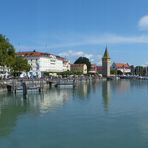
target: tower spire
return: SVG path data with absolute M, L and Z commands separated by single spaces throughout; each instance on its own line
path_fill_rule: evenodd
M 109 53 L 107 47 L 108 46 L 106 46 L 104 54 L 102 58 L 102 66 L 103 70 L 102 73 L 103 77 L 107 77 L 110 76 L 110 61 L 111 63 Z
M 108 59 L 110 59 L 110 56 L 107 48 L 107 44 L 106 46 L 103 58 Z

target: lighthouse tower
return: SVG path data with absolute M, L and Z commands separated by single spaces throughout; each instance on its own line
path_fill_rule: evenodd
M 110 65 L 111 61 L 108 51 L 107 47 L 106 47 L 103 58 L 102 59 L 102 73 L 103 77 L 109 77 L 110 75 Z

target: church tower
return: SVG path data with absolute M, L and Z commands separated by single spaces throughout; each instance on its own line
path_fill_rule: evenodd
M 102 59 L 102 73 L 103 77 L 109 77 L 110 75 L 110 65 L 111 61 L 108 51 L 107 47 L 106 47 L 103 58 Z

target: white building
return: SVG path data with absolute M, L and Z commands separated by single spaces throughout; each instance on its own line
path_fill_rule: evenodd
M 26 59 L 27 59 L 29 64 L 31 65 L 31 69 L 28 76 L 36 76 L 41 77 L 42 73 L 47 72 L 52 73 L 56 73 L 70 70 L 70 62 L 68 61 L 64 58 L 47 53 L 45 53 L 33 51 L 34 52 L 18 52 L 17 54 L 18 56 L 22 56 Z M 65 64 L 66 62 L 66 66 Z
M 112 65 L 112 69 L 118 71 L 120 71 L 124 74 L 131 73 L 131 69 L 128 63 L 124 64 L 126 63 L 113 63 Z
M 66 59 L 62 57 L 56 56 L 57 59 L 61 61 L 63 61 L 63 71 L 70 71 L 71 69 L 70 61 L 69 61 Z

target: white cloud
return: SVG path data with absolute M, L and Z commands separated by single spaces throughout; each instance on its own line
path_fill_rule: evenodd
M 105 43 L 110 44 L 130 44 L 128 43 L 132 44 L 135 43 L 133 44 L 138 43 L 148 43 L 148 36 L 140 35 L 142 36 L 122 36 L 114 34 L 105 34 L 107 35 L 103 35 L 95 38 L 95 37 L 88 41 L 90 41 L 90 44 L 107 44 Z
M 72 47 L 88 45 L 99 45 L 104 44 L 102 45 L 111 44 L 135 44 L 148 43 L 148 36 L 144 35 L 134 36 L 125 36 L 113 34 L 102 34 L 104 35 L 96 36 L 97 35 L 92 36 L 86 35 L 85 37 L 81 37 L 81 40 L 79 39 L 80 37 L 76 37 L 72 39 L 74 40 L 68 41 L 68 39 L 65 39 L 65 43 L 63 40 L 63 43 L 55 44 L 50 44 L 51 47 L 56 48 L 70 47 L 70 48 Z
M 148 61 L 147 61 L 142 65 L 144 66 L 148 66 Z
M 79 51 L 69 50 L 68 51 L 60 53 L 59 54 L 60 56 L 69 57 L 80 57 L 81 56 L 89 58 L 89 59 L 93 57 L 93 55 L 88 53 L 84 53 L 83 51 Z
M 125 36 L 114 34 L 104 34 L 97 36 L 99 35 L 88 35 L 90 34 L 83 35 L 77 34 L 79 35 L 71 36 L 72 35 L 63 37 L 62 41 L 57 39 L 53 39 L 52 41 L 48 41 L 46 45 L 42 42 L 40 42 L 36 41 L 33 45 L 30 46 L 26 44 L 27 45 L 16 45 L 15 47 L 18 49 L 31 50 L 36 49 L 43 50 L 47 50 L 59 48 L 76 48 L 79 46 L 94 45 L 98 45 L 115 44 L 139 44 L 144 43 L 148 44 L 148 35 L 130 36 Z M 79 56 L 85 55 L 84 54 L 84 53 L 80 51 L 79 52 L 75 52 L 71 53 L 69 50 L 69 53 L 64 53 L 67 54 L 73 54 Z
M 68 50 L 69 51 L 65 51 L 61 53 L 59 53 L 60 56 L 65 57 L 69 59 L 75 59 L 75 60 L 79 57 L 81 56 L 86 57 L 92 62 L 90 63 L 95 63 L 99 64 L 97 63 L 101 64 L 102 62 L 101 58 L 102 60 L 102 55 L 98 55 L 90 53 L 87 53 L 82 51 Z
M 90 60 L 92 64 L 95 60 L 93 59 L 92 59 Z
M 140 30 L 148 30 L 148 15 L 143 16 L 139 21 L 138 24 Z

